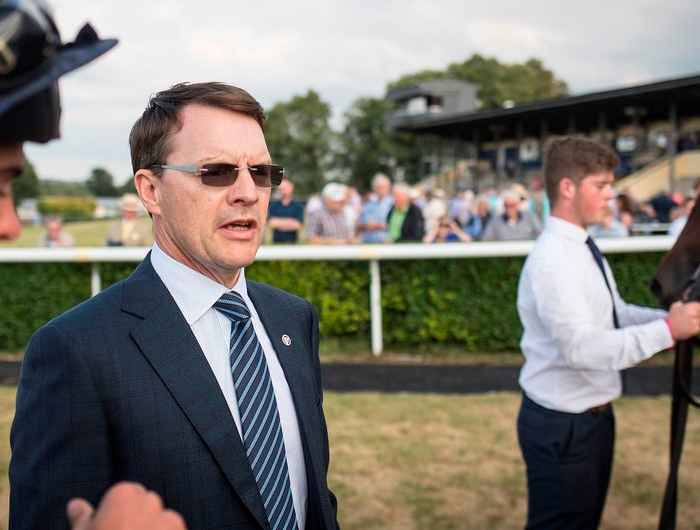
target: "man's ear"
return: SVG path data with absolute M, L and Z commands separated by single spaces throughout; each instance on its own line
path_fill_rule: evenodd
M 151 216 L 156 215 L 160 215 L 161 211 L 160 207 L 161 179 L 150 170 L 144 169 L 139 169 L 134 176 L 135 187 L 139 196 L 145 207 Z
M 559 197 L 569 200 L 573 199 L 576 193 L 576 184 L 571 178 L 565 177 L 560 180 L 558 192 L 559 192 Z

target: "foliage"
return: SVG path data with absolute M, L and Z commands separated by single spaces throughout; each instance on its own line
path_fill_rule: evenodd
M 284 166 L 289 177 L 295 183 L 298 193 L 304 195 L 316 192 L 323 186 L 330 161 L 332 131 L 329 122 L 331 111 L 329 104 L 321 99 L 318 93 L 309 89 L 307 94 L 294 96 L 290 101 L 277 103 L 267 114 L 265 129 L 266 140 L 274 162 Z
M 34 167 L 31 162 L 27 159 L 22 174 L 12 182 L 13 190 L 13 195 L 15 203 L 19 205 L 21 201 L 27 198 L 36 198 L 39 194 L 39 180 Z
M 78 221 L 92 219 L 96 204 L 94 198 L 87 196 L 82 197 L 74 196 L 47 196 L 41 198 L 38 203 L 38 210 L 43 215 L 53 215 L 61 217 L 65 221 Z
M 390 132 L 387 127 L 388 116 L 393 110 L 393 104 L 385 99 L 364 97 L 356 100 L 345 114 L 345 124 L 343 132 L 339 139 L 339 151 L 336 156 L 336 163 L 340 169 L 349 175 L 350 181 L 362 191 L 370 190 L 372 177 L 379 172 L 394 176 L 394 167 L 414 168 L 420 158 L 420 152 L 417 148 L 415 135 L 405 133 Z M 409 171 L 410 175 L 416 174 L 416 171 Z
M 129 176 L 123 184 L 117 188 L 119 195 L 123 195 L 128 193 L 137 194 L 133 177 Z
M 94 196 L 101 197 L 116 197 L 120 195 L 120 191 L 114 184 L 114 177 L 109 171 L 101 167 L 97 167 L 92 169 L 91 173 L 85 184 L 88 189 Z
M 89 195 L 89 192 L 84 182 L 73 182 L 49 179 L 41 179 L 39 182 L 39 191 L 41 196 L 82 196 Z
M 519 104 L 537 100 L 560 97 L 568 94 L 567 84 L 555 76 L 554 72 L 548 69 L 540 59 L 532 58 L 522 63 L 501 63 L 494 57 L 485 57 L 479 54 L 475 54 L 460 63 L 452 63 L 444 70 L 427 70 L 403 76 L 388 85 L 387 90 L 413 85 L 418 82 L 436 79 L 450 78 L 468 81 L 477 87 L 479 99 L 483 108 L 499 108 L 509 101 L 515 104 Z
M 388 346 L 413 346 L 422 353 L 435 343 L 455 345 L 467 351 L 517 351 L 522 331 L 515 308 L 517 283 L 523 258 L 486 258 L 476 259 L 389 261 L 381 264 L 384 338 Z M 367 338 L 369 331 L 369 278 L 367 262 L 337 262 L 259 261 L 250 267 L 247 276 L 251 279 L 266 282 L 308 299 L 319 311 L 322 337 Z M 46 321 L 89 296 L 89 264 L 2 264 L 0 268 L 0 298 L 3 302 L 3 313 L 0 319 L 0 350 L 22 350 L 33 331 Z M 646 305 L 655 305 L 647 286 L 660 260 L 661 254 L 610 255 L 609 262 L 615 271 L 620 291 L 628 302 Z M 135 264 L 105 264 L 100 264 L 104 287 L 128 275 Z

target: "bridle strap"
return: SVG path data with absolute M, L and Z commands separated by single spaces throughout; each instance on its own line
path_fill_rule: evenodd
M 676 530 L 676 525 L 678 486 L 678 477 L 684 442 L 689 405 L 700 408 L 700 403 L 692 394 L 693 351 L 696 339 L 677 342 L 675 349 L 675 354 L 673 376 L 671 425 L 670 434 L 670 458 L 669 471 L 662 506 L 658 530 Z M 700 277 L 700 266 L 695 272 L 690 282 L 691 286 L 697 282 Z M 691 288 L 687 288 L 682 299 L 688 301 Z
M 672 410 L 670 436 L 670 457 L 669 472 L 665 489 L 659 523 L 658 530 L 676 530 L 677 499 L 678 495 L 678 477 L 685 435 L 690 394 L 686 391 L 690 387 L 692 372 L 692 356 L 693 346 L 692 341 L 683 341 L 676 345 L 675 354 L 673 384 Z

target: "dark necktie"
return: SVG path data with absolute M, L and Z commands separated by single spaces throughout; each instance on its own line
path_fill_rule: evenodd
M 619 322 L 615 306 L 615 302 L 610 284 L 605 271 L 603 255 L 591 237 L 589 236 L 586 241 L 586 243 L 590 250 L 603 276 L 607 288 L 610 294 L 612 303 L 612 314 L 614 326 L 616 328 L 620 328 Z
M 272 383 L 264 353 L 255 333 L 249 311 L 242 297 L 235 291 L 223 295 L 213 306 L 231 321 L 230 345 L 230 364 L 240 416 L 244 445 L 266 512 L 272 530 L 298 530 L 293 501 L 282 429 Z

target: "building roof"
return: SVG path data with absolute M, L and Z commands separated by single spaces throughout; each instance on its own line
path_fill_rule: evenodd
M 406 116 L 392 122 L 398 130 L 469 139 L 476 137 L 482 142 L 497 139 L 512 139 L 522 136 L 540 137 L 544 131 L 550 134 L 560 134 L 574 130 L 578 132 L 587 133 L 603 128 L 612 129 L 631 122 L 636 118 L 640 123 L 669 120 L 671 102 L 675 101 L 678 119 L 691 116 L 700 116 L 700 73 L 685 77 L 658 81 L 645 84 L 539 101 L 523 104 L 510 108 L 481 110 L 474 112 L 447 113 Z

